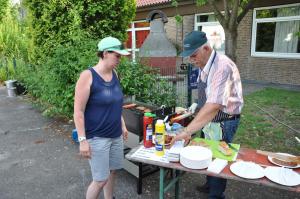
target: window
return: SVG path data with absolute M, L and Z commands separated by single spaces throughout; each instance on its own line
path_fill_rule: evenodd
M 150 23 L 149 23 L 145 21 L 139 21 L 131 23 L 131 25 L 130 29 L 127 30 L 128 35 L 128 39 L 126 43 L 126 47 L 127 47 L 129 51 L 131 51 L 132 60 L 135 61 L 138 56 L 139 48 L 140 48 L 150 32 Z
M 215 15 L 211 13 L 207 14 L 196 14 L 195 17 L 195 30 L 202 31 L 206 33 L 208 40 L 210 44 L 213 48 L 219 52 L 224 54 L 225 52 L 225 34 L 223 28 L 220 24 L 215 17 Z
M 300 58 L 300 4 L 292 4 L 290 5 L 269 7 L 267 8 L 260 8 L 254 9 L 253 18 L 252 38 L 251 53 L 252 56 L 265 57 L 293 58 Z

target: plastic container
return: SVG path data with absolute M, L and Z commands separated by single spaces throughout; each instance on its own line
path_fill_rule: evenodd
M 7 88 L 7 91 L 8 97 L 16 97 L 17 96 L 16 89 L 15 87 L 11 88 Z
M 72 138 L 75 143 L 79 143 L 78 138 L 77 129 L 73 129 L 72 132 Z
M 164 147 L 165 141 L 165 125 L 163 121 L 164 120 L 157 120 L 156 124 L 155 125 L 155 154 L 158 156 L 162 156 L 164 155 L 165 145 Z
M 153 115 L 149 112 L 148 112 L 144 114 L 143 121 L 143 134 L 144 146 L 145 148 L 149 148 L 153 146 L 152 140 L 153 136 Z
M 7 89 L 12 89 L 16 87 L 16 82 L 18 81 L 14 80 L 9 80 L 5 81 L 5 82 Z

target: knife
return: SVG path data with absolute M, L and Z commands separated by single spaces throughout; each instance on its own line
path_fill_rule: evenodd
M 275 153 L 266 151 L 257 150 L 257 153 L 260 154 L 272 157 L 273 158 L 275 158 L 285 161 L 298 163 L 299 165 L 300 161 L 300 156 L 291 156 L 280 154 Z
M 227 143 L 229 147 L 230 148 L 237 152 L 238 152 L 238 148 L 237 150 L 232 144 L 228 143 Z

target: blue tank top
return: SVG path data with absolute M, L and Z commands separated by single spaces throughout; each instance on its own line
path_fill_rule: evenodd
M 92 84 L 90 88 L 90 95 L 86 105 L 85 114 L 84 112 L 85 120 L 85 128 L 87 140 L 94 137 L 99 137 L 114 138 L 119 137 L 122 133 L 121 119 L 123 99 L 123 94 L 121 89 L 120 84 L 115 72 L 113 72 L 113 76 L 111 82 L 105 82 L 102 78 L 93 68 L 89 68 L 92 74 Z

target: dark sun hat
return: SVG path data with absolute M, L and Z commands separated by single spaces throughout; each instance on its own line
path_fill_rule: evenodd
M 207 42 L 207 38 L 205 33 L 201 31 L 193 31 L 189 33 L 185 36 L 184 43 L 184 47 L 183 51 L 180 55 L 180 56 L 185 57 L 192 55 L 196 49 L 197 50 L 200 47 Z

